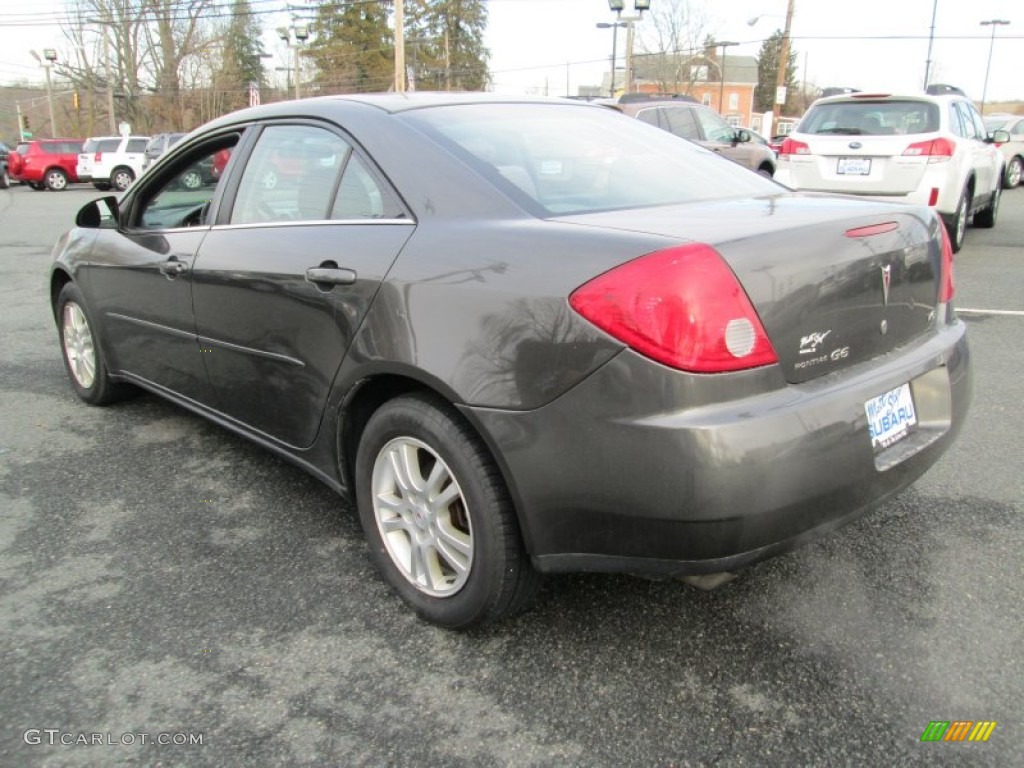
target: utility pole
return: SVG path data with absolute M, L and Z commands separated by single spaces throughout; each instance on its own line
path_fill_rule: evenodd
M 777 70 L 776 91 L 774 99 L 774 103 L 778 105 L 778 114 L 776 119 L 781 116 L 786 100 L 786 86 L 788 70 L 788 63 L 790 52 L 790 39 L 791 27 L 794 10 L 795 0 L 788 0 L 787 11 L 783 36 L 781 42 Z
M 394 89 L 396 93 L 404 93 L 406 89 L 404 28 L 404 0 L 395 0 L 395 18 Z
M 116 124 L 114 104 L 114 90 L 111 69 L 110 53 L 107 26 L 105 22 L 103 25 L 103 35 L 105 67 L 107 86 L 107 100 L 109 123 L 109 131 L 110 135 L 116 135 Z

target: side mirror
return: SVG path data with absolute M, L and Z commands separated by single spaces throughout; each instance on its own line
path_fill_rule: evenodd
M 81 228 L 113 228 L 117 226 L 119 213 L 117 198 L 112 195 L 87 203 L 76 215 L 75 224 Z
M 1003 144 L 1011 141 L 1011 137 L 1008 131 L 1002 130 L 995 130 L 985 139 L 989 143 Z
M 738 129 L 735 134 L 735 143 L 746 143 L 751 141 L 752 137 L 749 131 L 745 129 Z

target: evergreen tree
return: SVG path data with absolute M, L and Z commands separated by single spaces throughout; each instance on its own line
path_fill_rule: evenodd
M 489 82 L 487 63 L 491 53 L 482 45 L 487 22 L 487 10 L 485 0 L 415 0 L 407 5 L 410 23 L 407 35 L 407 61 L 413 68 L 417 90 L 483 90 Z
M 781 49 L 783 34 L 781 30 L 777 30 L 773 35 L 764 41 L 758 56 L 758 84 L 755 90 L 755 111 L 764 112 L 776 109 L 774 104 L 778 70 L 778 65 Z M 792 115 L 797 111 L 797 98 L 796 68 L 797 54 L 790 48 L 785 84 L 787 89 L 786 102 L 781 113 Z
M 230 19 L 223 38 L 223 53 L 221 70 L 218 77 L 218 87 L 227 93 L 226 108 L 233 109 L 248 105 L 248 90 L 250 82 L 254 82 L 263 87 L 266 82 L 261 56 L 264 52 L 261 41 L 262 29 L 258 17 L 254 15 L 248 0 L 233 0 Z
M 385 3 L 366 3 L 350 4 L 340 0 L 329 0 L 318 7 L 316 19 L 311 26 L 312 40 L 303 52 L 304 59 L 312 61 L 316 69 L 315 82 L 321 94 L 387 91 L 394 79 L 394 47 L 393 32 L 388 25 L 388 11 Z

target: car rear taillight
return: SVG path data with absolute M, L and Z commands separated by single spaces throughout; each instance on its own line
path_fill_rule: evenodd
M 945 226 L 940 223 L 939 228 L 941 232 L 941 248 L 940 275 L 938 299 L 938 303 L 947 303 L 953 299 L 955 291 L 953 273 L 953 253 L 949 236 Z
M 929 163 L 945 162 L 949 160 L 953 155 L 955 151 L 955 144 L 950 140 L 942 137 L 915 143 L 908 146 L 903 153 L 904 156 L 927 156 Z
M 779 156 L 798 155 L 809 155 L 811 152 L 808 144 L 791 138 L 786 138 L 783 141 L 779 150 Z
M 102 152 L 96 152 L 94 156 L 94 162 L 96 163 L 100 163 L 102 158 Z
M 704 373 L 735 371 L 777 363 L 777 356 L 757 314 L 738 280 L 719 253 L 709 245 L 694 243 L 651 253 L 614 268 L 576 289 L 568 299 L 572 308 L 589 321 L 638 352 L 656 361 L 681 370 Z

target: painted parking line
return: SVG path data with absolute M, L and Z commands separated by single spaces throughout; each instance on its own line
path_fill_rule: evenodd
M 981 309 L 977 308 L 965 308 L 957 307 L 955 312 L 962 314 L 998 315 L 1007 316 L 1024 317 L 1024 311 L 1012 310 Z

